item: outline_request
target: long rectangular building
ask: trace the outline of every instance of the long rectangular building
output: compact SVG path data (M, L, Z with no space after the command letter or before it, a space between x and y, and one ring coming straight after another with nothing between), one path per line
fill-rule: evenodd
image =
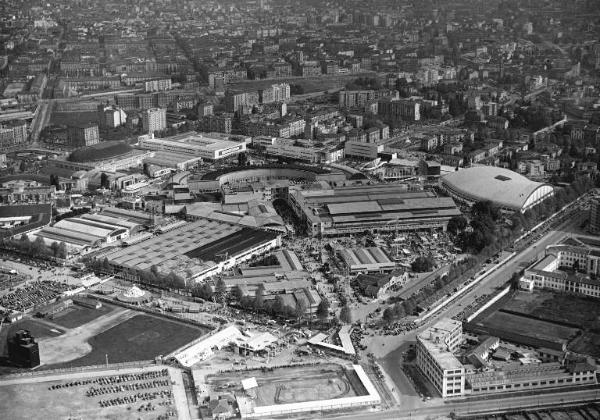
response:
M288 200L291 207L306 226L310 236L330 236L360 233L366 230L409 230L439 228L445 229L450 218L461 214L451 197L437 197L434 193L425 191L408 192L403 185L386 184L382 185L320 189L302 188L290 189Z
M214 220L200 219L131 246L122 249L107 255L110 264L118 270L130 270L137 271L150 270L152 266L156 266L157 270L163 274L175 273L187 280L200 281L234 266L239 263L270 250L280 245L280 236L276 233L254 229Z
M246 150L246 144L243 142L235 142L193 132L188 132L165 138L155 138L152 136L141 136L138 142L138 146L142 149L156 151L163 151L194 156L213 161L234 156Z

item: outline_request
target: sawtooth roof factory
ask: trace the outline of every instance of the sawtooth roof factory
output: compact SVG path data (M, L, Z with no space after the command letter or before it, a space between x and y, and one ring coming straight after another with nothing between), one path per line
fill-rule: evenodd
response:
M122 249L107 255L110 264L121 271L126 269L139 271L148 270L155 264L159 272L166 274L173 272L188 280L200 281L206 278L219 273L241 262L281 245L280 235L272 232L253 229L234 224L221 222L214 220L201 219L194 222L185 224L168 232L131 246Z
M506 212L523 212L554 195L553 187L547 184L532 181L517 173L504 168L487 166L479 166L460 170L446 175L442 179L442 185L446 192L457 200L471 204L480 201L489 200Z
M408 192L405 185L388 184L350 187L314 189L306 188L289 189L289 204L305 225L309 234L313 236L329 236L361 233L367 230L409 230L439 228L445 229L450 218L461 214L451 197L438 197L434 193L425 191Z

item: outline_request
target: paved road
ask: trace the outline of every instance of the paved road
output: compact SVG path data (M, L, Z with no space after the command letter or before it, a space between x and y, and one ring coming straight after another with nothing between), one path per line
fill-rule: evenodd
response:
M544 236L527 248L519 253L508 262L489 275L470 291L466 293L451 304L448 308L441 311L431 319L443 317L453 317L459 313L467 306L475 300L475 296L479 296L493 292L508 281L514 272L518 271L527 266L533 261L541 257L544 253L545 248L550 245L554 244L570 234L569 229L581 223L584 213L582 212L577 212L574 217L568 219L556 228L550 231Z
M397 296L403 299L407 299L409 297L414 293L418 291L433 281L437 277L435 276L440 276L449 271L449 263L447 266L446 264L430 273L415 279L409 281L408 286L404 287L401 291Z
M497 396L499 398L474 401L458 401L445 403L439 399L430 401L427 407L412 411L401 408L380 412L358 413L333 418L349 420L381 420L418 419L435 418L441 416L449 416L452 412L459 415L493 413L515 410L521 408L544 408L579 402L597 401L600 397L600 388L588 390L579 390L528 396Z
M42 130L48 123L50 119L53 104L52 100L39 100L38 104L33 120L31 124L31 141L35 143L39 140L39 136Z

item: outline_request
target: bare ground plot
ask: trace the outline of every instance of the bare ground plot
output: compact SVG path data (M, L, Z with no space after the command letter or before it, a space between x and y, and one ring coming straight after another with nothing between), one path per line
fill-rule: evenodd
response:
M585 332L574 340L568 345L568 349L577 353L589 355L596 358L600 358L600 334L589 332Z
M79 327L90 322L99 317L109 313L116 307L104 304L101 308L97 309L90 308L74 305L55 315L51 321L56 324L71 329Z
M503 305L504 309L533 316L544 320L570 323L585 328L600 327L600 306L597 299L575 296L570 294L556 293L540 290L532 293L526 292L517 292L507 303Z
M50 120L50 124L59 125L73 125L89 123L98 123L98 117L97 112L93 111L82 111L78 112L62 111L54 111L51 116Z
M120 317L119 322L100 332L86 338L86 344L90 347L89 351L76 358L62 364L64 366L78 366L93 365L105 363L108 354L109 363L117 363L152 359L159 355L166 355L191 341L207 333L207 329L151 315L141 314L131 311L128 317L126 314ZM79 328L87 328L87 324ZM116 312L112 312L109 316Z
M282 368L275 368L272 372L259 370L244 372L242 376L238 373L227 373L216 376L210 376L206 379L214 389L221 389L229 387L229 392L241 391L240 383L243 378L255 377L258 385L256 402L256 406L265 406L351 397L362 395L366 395L366 391L353 370L346 370L342 366L333 364L309 366Z
M0 381L0 418L14 420L79 418L92 420L101 419L127 419L131 418L144 420L155 419L172 412L171 418L177 418L177 411L175 399L170 381L170 376L165 376L166 384L158 385L152 381L163 377L125 382L121 384L137 384L146 388L135 390L120 390L116 392L108 392L101 395L87 396L91 388L108 390L109 386L96 383L82 384L87 380L94 380L99 377L99 372L87 372L79 374L73 374L70 378L52 380L57 377L32 377L18 383L9 382L5 385ZM128 403L120 403L107 407L102 407L100 402L125 397L135 398L135 401ZM53 385L71 384L71 386L50 389ZM136 369L136 372L147 372L149 369ZM155 392L159 393L151 397L147 395ZM146 394L142 399L139 394ZM151 409L147 411L149 402ZM140 411L140 407L145 408Z

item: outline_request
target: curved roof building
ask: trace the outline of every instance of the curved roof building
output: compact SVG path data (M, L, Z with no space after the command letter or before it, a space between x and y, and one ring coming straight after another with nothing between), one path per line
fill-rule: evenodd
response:
M446 175L442 179L442 186L451 196L460 201L471 203L479 201L488 200L505 210L524 212L554 194L553 187L547 184L532 181L517 173L504 168L488 166L479 166L460 170Z

